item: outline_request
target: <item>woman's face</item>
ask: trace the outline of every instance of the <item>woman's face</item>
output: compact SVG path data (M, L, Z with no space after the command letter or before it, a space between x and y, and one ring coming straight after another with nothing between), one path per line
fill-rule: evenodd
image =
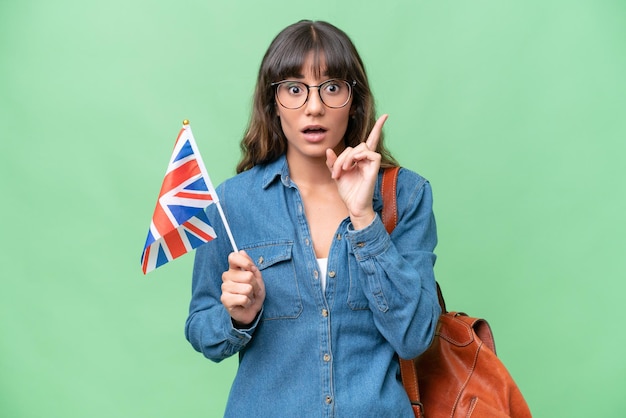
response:
M352 96L346 105L340 108L330 108L321 101L317 88L311 88L306 102L302 107L295 109L284 108L280 103L276 103L278 115L283 132L288 142L287 151L287 158L290 163L295 163L309 159L321 159L325 161L327 148L332 148L338 155L345 147L343 139L347 129L352 101ZM300 74L288 79L298 81L311 86L317 86L329 79L325 71L325 59L320 56L321 75L318 79L312 70L314 61L312 51L307 56Z

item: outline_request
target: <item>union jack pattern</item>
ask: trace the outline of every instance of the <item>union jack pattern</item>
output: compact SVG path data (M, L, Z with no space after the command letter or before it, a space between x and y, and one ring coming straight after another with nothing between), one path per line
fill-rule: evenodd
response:
M207 217L204 209L210 205L217 202L217 196L199 153L189 124L185 121L176 141L152 219L141 259L142 270L145 274L215 238L216 234Z

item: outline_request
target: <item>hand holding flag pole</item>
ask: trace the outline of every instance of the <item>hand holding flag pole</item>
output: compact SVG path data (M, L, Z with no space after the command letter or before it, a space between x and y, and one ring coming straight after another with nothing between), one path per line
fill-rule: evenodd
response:
M162 186L150 226L141 261L142 269L145 274L215 238L216 234L205 212L206 207L215 203L234 251L238 252L236 244L214 188L203 162L191 130L188 120L183 120L183 127L178 135Z

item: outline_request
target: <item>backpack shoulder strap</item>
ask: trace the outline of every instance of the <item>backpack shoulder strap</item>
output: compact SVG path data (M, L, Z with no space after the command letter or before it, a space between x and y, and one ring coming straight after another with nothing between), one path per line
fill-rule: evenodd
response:
M381 215L382 221L388 233L391 234L397 223L397 178L400 167L392 167L384 169L383 174L381 188L381 194L383 202L382 217Z
M381 194L383 202L383 207L381 216L384 226L390 235L397 223L397 178L400 167L392 167L384 169L382 179L381 190ZM423 417L423 406L420 401L419 387L418 380L413 360L403 359L399 358L402 381L412 406L415 417Z

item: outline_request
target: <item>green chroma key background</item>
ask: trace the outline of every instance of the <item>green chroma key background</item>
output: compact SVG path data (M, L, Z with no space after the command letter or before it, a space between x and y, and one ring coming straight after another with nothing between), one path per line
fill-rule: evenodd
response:
M419 172L432 181L440 239L436 273L451 308L489 319L500 355L519 385L536 417L625 417L626 362L622 304L626 293L626 168L626 3L620 0L592 1L350 1L127 1L9 1L0 2L0 184L3 198L0 249L0 417L63 417L221 417L236 365L235 357L216 365L193 351L184 338L193 254L185 256L143 277L139 261L158 192L182 119L189 118L206 165L215 185L232 175L239 156L238 144L248 120L256 72L266 47L281 28L302 18L327 19L350 34L366 63L380 113L390 113L385 129L389 146L403 165ZM291 388L276 388L278 396L289 396Z

